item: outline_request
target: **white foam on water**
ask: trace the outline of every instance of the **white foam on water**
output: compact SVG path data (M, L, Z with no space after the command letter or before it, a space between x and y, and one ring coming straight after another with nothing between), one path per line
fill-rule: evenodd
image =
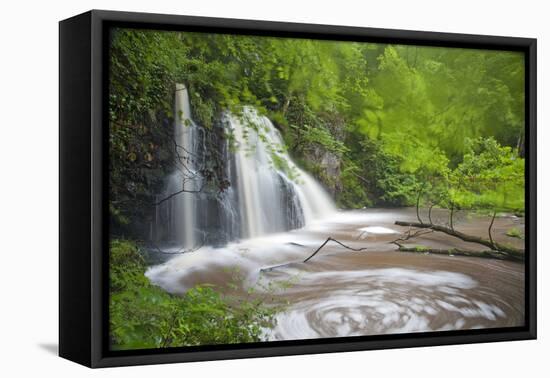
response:
M378 226L370 226L366 227L360 228L357 231L364 232L371 234L397 234L398 232L389 228Z
M195 282L189 277L201 274L204 278L210 274L213 278L219 273L227 272L233 270L237 272L240 278L244 279L248 285L252 285L257 281L261 269L291 262L300 262L320 245L319 238L287 232L244 240L240 242L232 243L220 248L205 246L193 252L187 252L176 256L162 264L150 267L145 274L153 283L172 293L183 293L195 285L204 282Z

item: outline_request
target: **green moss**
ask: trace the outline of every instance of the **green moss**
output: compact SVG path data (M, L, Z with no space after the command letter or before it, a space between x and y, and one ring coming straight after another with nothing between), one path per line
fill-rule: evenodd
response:
M520 239L524 239L524 236L520 229L514 227L507 230L506 233L507 236Z
M415 246L414 248L416 252L427 252L429 251L429 247L421 245L417 245L419 246Z

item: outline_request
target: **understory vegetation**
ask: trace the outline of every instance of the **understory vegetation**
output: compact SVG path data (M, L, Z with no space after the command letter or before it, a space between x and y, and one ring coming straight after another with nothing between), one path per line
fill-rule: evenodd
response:
M110 333L112 349L138 349L254 342L262 341L264 330L272 326L276 309L265 306L263 299L255 298L238 299L222 294L213 287L208 285L196 286L180 296L170 294L159 287L152 285L144 274L146 269L145 261L136 243L128 240L112 240L110 247Z

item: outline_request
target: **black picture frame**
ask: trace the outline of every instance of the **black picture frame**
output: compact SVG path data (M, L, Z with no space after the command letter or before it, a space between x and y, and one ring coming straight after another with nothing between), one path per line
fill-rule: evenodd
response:
M536 39L350 27L153 14L93 10L62 21L59 25L59 125L60 129L59 258L59 356L90 367L101 367L257 357L458 344L536 339L536 56ZM357 41L521 51L525 53L526 155L526 249L525 323L523 327L402 334L311 340L281 341L262 343L112 352L108 349L108 276L108 212L106 199L108 178L107 133L107 75L108 29L115 26L151 29L177 30Z

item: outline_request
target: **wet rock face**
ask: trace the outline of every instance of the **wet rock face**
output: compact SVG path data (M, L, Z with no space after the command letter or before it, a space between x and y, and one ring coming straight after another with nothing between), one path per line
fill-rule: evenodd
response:
M326 187L333 196L342 190L342 184L339 178L341 174L341 162L339 157L334 154L329 152L325 152L322 157L320 164L324 171L327 176L332 179L330 184L333 184Z
M333 198L344 189L339 177L341 176L341 159L337 155L322 148L316 146L312 148L311 153L306 158L318 168L317 172L314 172L315 177L321 181L323 185Z

